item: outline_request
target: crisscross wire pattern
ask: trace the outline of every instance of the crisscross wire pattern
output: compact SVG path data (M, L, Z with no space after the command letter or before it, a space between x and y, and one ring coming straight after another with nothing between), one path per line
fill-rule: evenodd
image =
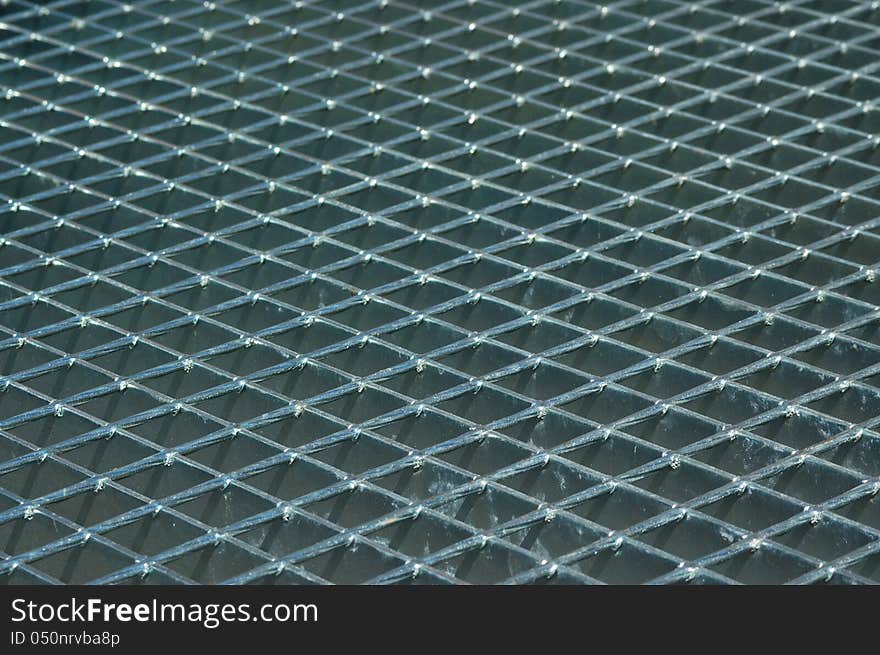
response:
M3 0L0 11L0 579L8 583L868 583L880 581L880 261L880 3L843 0L556 1L415 0L145 0L140 2Z

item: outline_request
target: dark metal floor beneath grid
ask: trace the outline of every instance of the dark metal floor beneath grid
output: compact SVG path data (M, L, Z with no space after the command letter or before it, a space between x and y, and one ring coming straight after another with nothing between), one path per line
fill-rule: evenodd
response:
M0 580L16 583L456 583L880 583L880 211L880 3L842 0L710 0L530 1L513 8L503 0L147 1L3 0L0 10L0 423Z

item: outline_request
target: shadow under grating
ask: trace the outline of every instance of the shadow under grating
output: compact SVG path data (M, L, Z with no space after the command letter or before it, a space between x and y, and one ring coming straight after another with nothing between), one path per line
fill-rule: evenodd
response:
M557 1L450 0L433 5L402 0L320 2L152 0L137 3L9 0L0 9L0 576L4 583L239 584L411 583L846 583L880 583L880 222L876 192L880 179L880 3L814 0L681 3L669 0Z

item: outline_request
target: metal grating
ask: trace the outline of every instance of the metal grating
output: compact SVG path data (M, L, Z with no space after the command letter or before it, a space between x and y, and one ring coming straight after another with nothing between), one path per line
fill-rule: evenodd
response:
M601 6L580 0L406 2L240 0L3 2L0 56L0 232L0 574L12 583L736 583L880 582L880 281L880 198L880 3L842 0L617 1Z

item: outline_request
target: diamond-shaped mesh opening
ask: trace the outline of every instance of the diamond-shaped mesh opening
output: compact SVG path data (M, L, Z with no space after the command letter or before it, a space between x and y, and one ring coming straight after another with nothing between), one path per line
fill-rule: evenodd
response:
M880 6L877 2L616 0L600 6L583 0L329 1L61 0L45 3L10 0L0 6L0 490L0 580L11 583L880 583L880 325L878 187L880 168Z

